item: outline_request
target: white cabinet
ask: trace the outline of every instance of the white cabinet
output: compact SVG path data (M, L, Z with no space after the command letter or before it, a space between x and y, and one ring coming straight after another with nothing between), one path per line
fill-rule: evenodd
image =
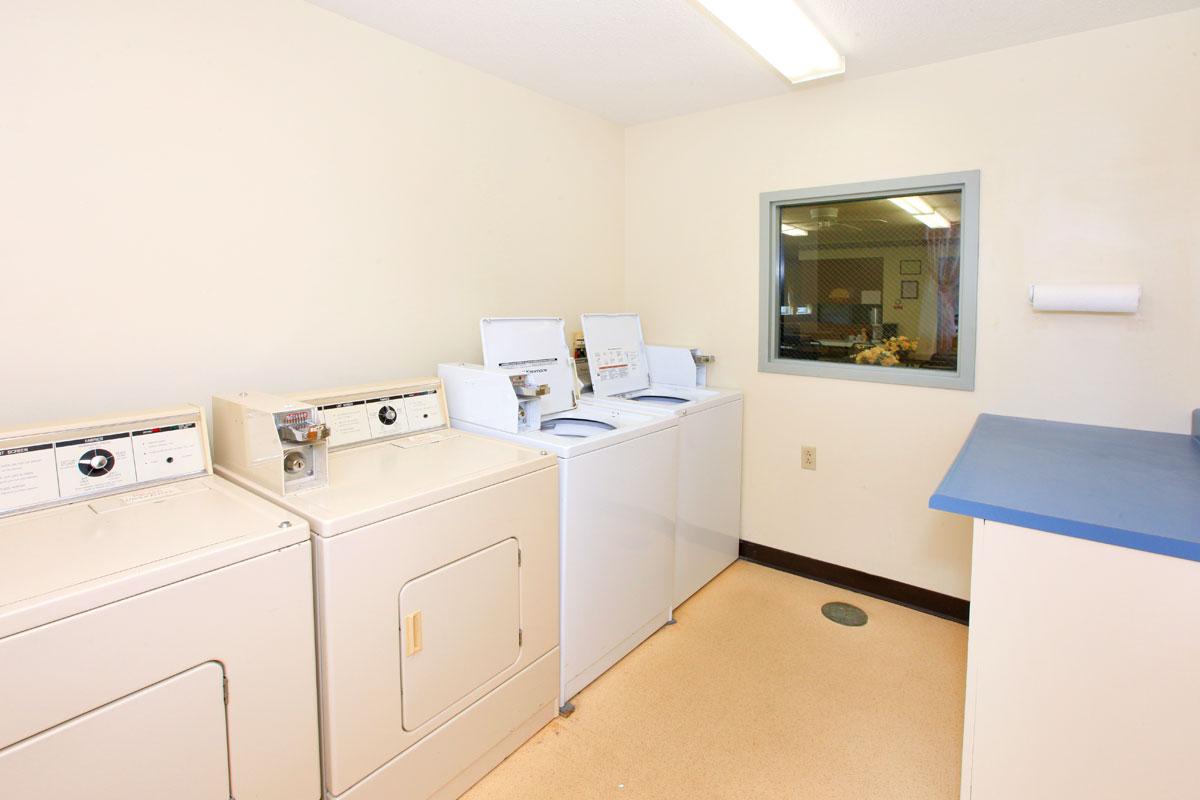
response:
M1199 795L1193 759L1200 739L1200 562L1177 558L994 522L975 520L962 793L963 800L1128 800L1132 798L1192 800Z

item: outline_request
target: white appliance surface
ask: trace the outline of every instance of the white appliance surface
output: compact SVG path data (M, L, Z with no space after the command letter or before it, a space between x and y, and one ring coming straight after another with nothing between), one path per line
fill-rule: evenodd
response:
M206 475L150 490L134 491L101 500L85 501L0 520L0 635L178 580L182 576L227 565L308 539L307 527L301 519L263 501L217 477Z
M678 436L674 417L662 415L636 427L627 415L628 429L617 445L598 447L541 432L518 434L498 432L454 420L457 427L559 452L560 497L562 702L565 702L669 620L673 579ZM609 410L583 407L576 410L583 418L610 419Z
M206 432L199 407L178 408L1 434L0 468L0 592L0 784L20 795L138 800L240 796L279 800L320 796L318 747L310 547L306 522L209 473ZM59 475L38 468L38 455L53 452ZM72 469L81 476L65 484L59 477Z
M590 391L581 393L581 400L606 405L649 413L665 411L678 415L731 402L740 402L743 396L741 390L713 387L680 386L653 382L646 388L634 390L617 396L600 396Z
M626 409L672 417L678 420L679 442L678 492L672 608L677 607L738 558L741 528L742 425L743 403L741 393L735 390L691 387L652 386L633 394L643 397L597 398L584 392L581 408L594 407ZM661 397L672 398L683 402L660 402Z
M409 657L402 672L402 699L405 730L416 730L443 709L515 663L520 655L520 619L520 564L518 540L509 538L406 583L400 593L400 614L405 627L405 655ZM424 641L445 643L444 647L425 649ZM412 657L423 652L424 658ZM427 611L437 607L437 614ZM473 588L464 592L463 585ZM447 601L438 605L444 595Z
M309 521L314 533L323 536L332 536L552 466L553 460L527 448L457 431L443 429L410 437L366 444L333 451L329 457L329 486L288 496L281 501Z
M674 415L654 414L576 402L574 365L567 352L561 318L489 318L481 323L486 367L529 376L531 367L544 366L539 381L552 387L549 395L541 398L541 430L516 433L498 430L464 419L452 419L453 427L538 448L560 458L561 640L562 671L559 699L564 703L669 620L673 578L679 420ZM455 406L469 410L477 405L465 400ZM471 384L463 382L459 389L471 392ZM572 386L569 395L562 394L562 385Z
M533 381L548 385L551 391L539 402L544 416L576 406L574 362L567 347L562 318L483 318L481 322L481 335L485 366L502 369L511 374L521 373L529 376Z
M675 428L678 422L670 416L639 411L635 412L608 406L582 404L573 409L543 417L542 430L511 434L504 433L458 421L453 421L456 427L482 434L498 436L520 444L545 450L563 458L570 458L630 441L654 432Z
M174 800L226 800L229 795L229 770L223 696L223 671L220 665L209 662L70 720L0 752L0 783L12 797L43 797L58 800L124 800L128 798L170 798Z
M502 370L511 374L523 374L550 387L549 393L539 399L542 418L541 430L510 435L492 428L481 426L471 420L454 419L454 427L503 438L549 451L566 458L617 444L673 425L652 414L580 405L575 390L575 367L567 349L562 318L486 318L481 321L481 334L486 367Z
M669 385L656 382L650 373L637 387L623 391L624 386L604 379L602 367L591 363L594 346L604 352L645 350L637 314L598 315L585 313L582 317L593 383L600 393L583 392L580 407L593 406L675 416L679 421L679 478L672 608L677 607L738 558L741 532L742 424L743 399L741 390L711 387ZM686 348L668 348L677 351L683 360L691 362L693 352Z
M317 594L318 646L323 772L327 796L360 800L457 796L554 716L557 705L558 643L557 461L551 454L447 428L441 383L435 378L298 394L319 408L331 430L327 486L280 495L219 463L217 469L308 520L312 526ZM406 416L376 428L368 423L390 419L386 407L403 395ZM338 423L356 413L355 436L339 435ZM410 403L415 391L424 400L419 418Z

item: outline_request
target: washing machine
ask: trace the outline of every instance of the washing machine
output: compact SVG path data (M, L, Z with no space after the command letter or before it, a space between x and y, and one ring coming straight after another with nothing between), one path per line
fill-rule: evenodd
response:
M0 786L5 797L56 800L294 800L320 797L315 660L310 547L307 522L212 474L204 416L198 406L181 407L0 433Z
M673 575L677 468L677 418L577 402L573 360L567 350L561 318L484 319L481 324L485 365L441 364L438 372L446 383L451 419L455 428L504 439L553 453L559 464L560 487L561 673L560 695L565 714L571 710L569 699L670 620Z
M583 314L582 321L592 390L582 392L583 402L679 417L679 478L675 546L673 605L678 606L738 558L740 534L743 399L740 390L707 387L707 365L712 360L692 348L646 345L638 314Z
M555 457L534 449L450 429L441 381L429 378L280 396L248 393L213 398L217 471L306 519L311 527L315 576L322 762L326 797L353 800L416 800L457 797L556 714L558 689L558 477Z

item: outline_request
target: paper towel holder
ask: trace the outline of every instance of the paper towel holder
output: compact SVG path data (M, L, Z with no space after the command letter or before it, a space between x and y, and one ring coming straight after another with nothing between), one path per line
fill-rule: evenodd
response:
M1044 312L1119 313L1124 314L1137 313L1140 308L1141 286L1135 283L1116 284L1029 284L1029 300L1035 311Z

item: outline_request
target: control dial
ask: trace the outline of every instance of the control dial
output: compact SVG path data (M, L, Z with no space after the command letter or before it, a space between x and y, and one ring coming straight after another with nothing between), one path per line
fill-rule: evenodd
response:
M397 413L392 406L384 405L378 410L378 417L381 423L385 425L390 425L394 424L397 418Z
M88 477L98 477L108 474L115 465L115 459L112 452L99 448L85 451L77 463L77 467L82 474Z

